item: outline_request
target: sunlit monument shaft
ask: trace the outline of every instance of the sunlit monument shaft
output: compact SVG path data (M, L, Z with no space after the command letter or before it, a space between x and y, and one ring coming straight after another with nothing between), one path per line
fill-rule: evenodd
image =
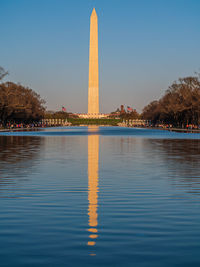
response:
M98 215L97 211L98 207L98 179L99 149L99 136L97 135L89 135L88 138L88 198L89 204L88 208L89 222L89 227L88 231L90 232L90 240L87 244L91 246L95 245L95 239L99 236L97 235L98 229L97 231L98 221Z
M99 83L98 62L98 20L97 15L95 9L93 9L90 19L90 37L89 58L89 75L88 96L88 114L99 114Z

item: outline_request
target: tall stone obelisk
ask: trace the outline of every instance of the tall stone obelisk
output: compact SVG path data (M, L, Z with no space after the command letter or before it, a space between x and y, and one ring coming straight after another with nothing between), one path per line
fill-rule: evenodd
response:
M99 82L98 61L98 20L96 12L94 7L90 19L90 37L89 58L89 74L88 95L88 114L95 115L99 114Z

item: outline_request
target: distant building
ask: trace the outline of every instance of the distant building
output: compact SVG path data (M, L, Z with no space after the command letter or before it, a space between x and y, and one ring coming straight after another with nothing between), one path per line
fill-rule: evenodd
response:
M125 113L124 105L121 105L121 109L120 112L121 114Z
M84 113L80 114L76 114L79 118L83 118L88 119L94 118L99 119L104 118L108 118L110 114L99 114L101 113L97 114L87 114L89 113L83 114Z

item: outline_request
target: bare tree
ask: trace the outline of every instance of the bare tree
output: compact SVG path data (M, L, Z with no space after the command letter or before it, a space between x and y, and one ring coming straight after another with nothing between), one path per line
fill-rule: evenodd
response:
M154 101L145 107L142 114L143 118L151 120L155 123L163 123L172 124L179 127L186 126L186 124L193 124L200 125L200 76L195 76L193 77L189 77L181 78L176 82L173 83L168 89L163 97L158 101Z
M1 66L0 69L0 80L1 80L9 73L7 72L6 72Z
M27 87L25 87L19 84L16 84L11 82L8 82L0 84L0 119L3 124L6 124L8 120L21 121L28 122L33 120L37 120L41 119L43 115L45 110L44 106L45 100L41 99L40 95L35 92L31 89Z

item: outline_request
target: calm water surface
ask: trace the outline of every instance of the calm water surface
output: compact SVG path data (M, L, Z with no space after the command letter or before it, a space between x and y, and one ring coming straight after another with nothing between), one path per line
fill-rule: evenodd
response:
M0 133L0 201L1 205L0 222L0 266L157 266L200 266L200 134L189 134L155 130L136 129L113 127L74 127L72 128L55 128L29 132L16 132Z

